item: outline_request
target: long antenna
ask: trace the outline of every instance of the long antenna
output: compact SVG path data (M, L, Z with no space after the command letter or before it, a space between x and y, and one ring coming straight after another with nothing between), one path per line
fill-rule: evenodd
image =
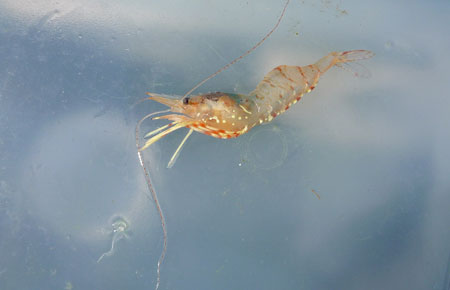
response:
M147 193L146 195L148 199L153 199L158 212L160 217L163 234L163 248L159 259L157 265L157 280L155 290L159 289L160 281L160 268L165 256L167 248L167 232L165 219L155 190L152 184L150 176L148 171L145 165L145 162L141 151L139 151L140 146L139 137L139 129L142 122L148 118L152 116L157 114L169 112L169 110L162 111L151 113L142 118L137 124L135 130L136 146L138 150L137 154L142 168L144 172L146 182L149 190L151 194L151 198Z
M212 78L216 76L220 73L228 68L232 65L237 62L250 53L263 43L277 28L279 25L285 13L287 7L290 1L291 0L287 0L282 12L275 25L260 41L251 48L248 50L243 54L224 66L217 71L206 78L200 82L190 90L183 96L183 98L189 95L196 89Z

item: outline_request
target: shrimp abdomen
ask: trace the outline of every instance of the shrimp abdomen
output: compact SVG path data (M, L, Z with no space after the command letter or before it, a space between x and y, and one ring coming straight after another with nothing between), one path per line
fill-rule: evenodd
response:
M271 121L273 117L277 116L285 111L292 105L299 101L304 94L308 93L314 89L321 75L335 65L342 65L343 63L356 61L372 57L374 55L371 51L363 50L351 50L353 51L335 52L330 53L313 64L305 66L293 66L281 65L275 68L267 74L264 78L250 94L251 97L255 98L260 115L259 119L265 122Z
M258 118L264 122L269 122L275 117L287 110L290 106L300 100L303 95L313 88L312 86L317 82L318 76L317 70L312 67L305 67L281 65L269 72L257 86L249 95L253 97L259 111L260 117Z

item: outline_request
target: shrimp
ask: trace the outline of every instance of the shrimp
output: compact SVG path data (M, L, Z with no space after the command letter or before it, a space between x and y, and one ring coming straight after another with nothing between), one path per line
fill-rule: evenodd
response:
M332 52L320 59L316 63L305 66L295 66L281 65L276 67L268 73L249 95L219 92L196 95L191 97L186 96L181 99L174 99L167 96L150 93L148 99L156 101L169 107L170 114L151 118L155 120L160 119L168 119L170 123L146 134L144 138L150 138L137 150L142 151L168 134L183 127L190 129L169 162L168 167L173 165L183 145L191 134L194 131L214 137L224 139L235 138L248 132L255 126L272 121L276 117L283 113L300 100L304 94L311 92L316 86L321 76L333 66L341 66L347 63L369 58L374 55L370 50L353 50L341 52Z
M151 196L147 194L147 198L153 200L160 217L161 225L163 233L163 248L157 263L157 274L155 290L158 290L160 283L160 274L161 266L164 260L167 249L167 244L168 238L165 219L157 194L152 184L149 171L147 170L142 152L152 144L168 134L180 128L184 127L191 128L173 155L168 165L169 169L175 163L176 159L180 152L183 145L195 129L205 134L209 131L212 136L214 132L203 123L200 123L194 120L202 120L210 115L214 120L220 118L213 114L216 110L218 115L220 111L227 110L227 106L231 104L225 104L225 100L233 100L229 98L221 98L228 95L221 93L202 95L191 98L188 97L193 91L210 79L214 77L250 53L263 43L278 27L284 15L290 0L287 0L281 14L272 29L257 43L243 54L221 68L203 80L186 93L181 100L175 100L163 95L159 95L148 93L150 97L146 99L152 99L170 107L170 109L163 111L151 113L139 120L135 129L136 146L138 150L138 156L145 178ZM139 141L139 129L143 121L155 115L168 112L177 113L153 118L154 119L167 119L173 122L148 133L145 137L150 138L141 148ZM212 107L208 107L209 101L217 103ZM224 104L222 108L217 106L220 103ZM211 111L209 115L206 111ZM239 95L235 95L237 99Z

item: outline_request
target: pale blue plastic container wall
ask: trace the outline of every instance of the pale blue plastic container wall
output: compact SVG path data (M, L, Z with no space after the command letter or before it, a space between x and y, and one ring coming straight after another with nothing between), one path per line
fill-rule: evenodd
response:
M171 170L165 167L188 129L181 129L160 140L144 152L144 157L165 216L168 234L168 250L161 266L160 289L226 290L369 289L450 289L450 77L449 1L291 0L278 30L257 50L198 89L196 93L216 92L249 93L269 70L279 65L309 65L330 52L358 49L372 50L377 56L360 62L371 76L357 78L347 71L334 67L321 78L315 90L269 124L259 126L237 139L222 140L194 132ZM138 1L64 0L54 1L0 0L0 290L80 289L95 290L156 289L157 263L164 243L159 215L149 193L137 155L134 130L138 119L165 107L153 101L138 102L150 92L180 97L200 81L254 45L273 27L283 8L284 0L184 1L180 0ZM141 126L141 136L167 123L162 120L146 120Z

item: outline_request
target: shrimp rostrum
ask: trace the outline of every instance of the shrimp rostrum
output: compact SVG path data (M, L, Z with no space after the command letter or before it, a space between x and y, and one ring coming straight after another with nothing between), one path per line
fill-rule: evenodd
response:
M351 50L353 51L335 52L330 53L313 64L305 66L296 66L280 65L269 72L249 95L218 92L197 95L191 97L187 96L181 99L174 99L148 92L149 99L156 101L169 107L171 114L155 117L151 119L168 119L170 123L151 132L146 135L148 139L139 151L144 150L154 143L175 130L185 127L190 129L169 163L169 168L173 164L183 145L193 131L224 139L235 138L250 131L255 126L272 121L276 117L283 113L302 98L304 94L311 92L316 86L320 77L333 66L341 66L347 63L373 57L373 52L365 50Z

